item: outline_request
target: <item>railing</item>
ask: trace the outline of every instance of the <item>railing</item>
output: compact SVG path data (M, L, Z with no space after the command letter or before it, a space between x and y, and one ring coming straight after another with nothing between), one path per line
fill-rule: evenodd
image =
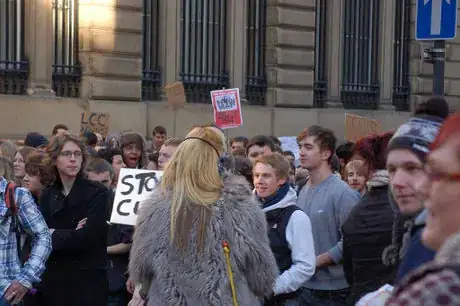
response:
M57 96L78 98L80 94L80 86L82 71L80 62L78 56L78 52L79 48L78 43L78 0L53 0L53 61L52 86Z
M227 0L221 0L203 1L197 0L181 0L181 58L180 79L184 86L186 93L188 103L210 103L210 91L225 87L229 87L229 81L227 67L227 47L226 43L227 35Z
M410 88L409 74L410 44L411 34L410 36L411 24L411 10L412 6L410 0L400 0L396 2L395 17L394 49L393 80L393 104L396 110L405 111L409 110Z
M366 111L368 109L357 107L363 104L366 100L360 97L356 98L356 100L352 100L352 98L348 97L344 100L339 97L333 97L329 96L324 99L324 103L325 107L333 108L337 107L338 108L346 103L350 106L343 111L348 112L353 112L353 110L358 110L362 111L362 110ZM392 111L393 100L391 98L385 99L379 97L373 100L378 107L377 109L384 111L387 110ZM374 109L369 109L370 112Z
M143 13L143 46L142 69L142 100L152 101L161 99L161 77L159 65L158 51L159 49L159 15L160 11L159 6L159 0L144 0Z
M29 68L28 62L25 58L24 51L24 0L0 0L0 94L24 94L27 88Z
M380 89L379 78L379 37L380 15L380 0L345 0L344 4L345 8L343 31L342 83L341 88L341 99L345 108L376 109L378 106L378 101Z
M247 25L246 29L247 35L247 44L246 79L246 86L245 90L246 94L246 98L249 104L264 105L267 88L266 65L266 58L265 54L266 40L267 10L268 5L267 0L248 0L247 15Z
M325 104L328 92L327 69L327 50L326 52L327 44L327 0L316 0L316 11L315 34L315 70L314 93L314 107L319 108L325 107Z

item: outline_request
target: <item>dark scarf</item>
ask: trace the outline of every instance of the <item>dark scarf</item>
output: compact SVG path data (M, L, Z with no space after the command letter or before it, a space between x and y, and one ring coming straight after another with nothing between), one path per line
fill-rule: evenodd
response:
M394 266L398 265L403 256L407 250L407 245L410 240L410 236L411 230L414 224L415 216L411 216L403 215L400 210L389 188L388 193L389 201L394 213L395 219L394 217L392 232L392 244L386 247L382 253L382 261L384 265L389 266Z
M281 186L274 194L264 199L260 198L256 193L257 198L260 200L263 205L263 208L265 208L275 204L279 202L286 196L289 191L290 187L289 183L286 182L286 183Z

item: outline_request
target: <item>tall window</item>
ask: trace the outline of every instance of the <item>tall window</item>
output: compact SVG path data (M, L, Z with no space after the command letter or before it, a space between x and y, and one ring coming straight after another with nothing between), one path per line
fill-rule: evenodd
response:
M344 107L349 108L376 109L378 107L379 91L380 87L379 80L379 50L380 0L345 0L344 4L345 10L343 32L342 82L341 91L341 97Z
M180 78L186 91L187 99L188 103L207 103L211 101L209 91L229 86L229 82L227 68L227 53L226 49L227 29L227 0L214 0L210 1L198 0L181 0L181 63Z
M53 0L53 73L52 78L53 84L53 88L57 96L70 97L79 97L79 93L81 78L81 67L78 55L78 0Z
M315 32L315 71L314 94L314 107L324 107L327 98L328 86L327 76L326 47L327 21L327 5L326 3L330 0L316 0L316 9Z
M267 10L267 0L248 0L247 17L247 46L246 89L246 98L249 104L264 104L267 87L265 52L266 40Z
M142 100L160 100L160 91L161 79L158 58L159 30L159 0L144 0L143 26L143 54L142 63L143 67L142 76Z
M28 63L24 55L24 0L0 0L0 94L21 94L25 93L27 87L28 71Z
M394 75L393 84L393 103L396 109L402 111L407 111L409 107L410 87L409 78L410 41L410 33L411 25L410 21L411 15L411 0L399 0L396 5L395 14L395 21L394 58L393 71Z

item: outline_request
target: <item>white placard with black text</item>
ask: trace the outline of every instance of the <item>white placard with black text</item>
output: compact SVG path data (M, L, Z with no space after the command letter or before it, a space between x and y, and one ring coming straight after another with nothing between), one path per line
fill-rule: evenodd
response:
M163 174L163 171L157 171L122 168L120 171L119 178L115 195L110 221L112 223L134 226L136 223L137 213L142 203L150 197L157 186Z

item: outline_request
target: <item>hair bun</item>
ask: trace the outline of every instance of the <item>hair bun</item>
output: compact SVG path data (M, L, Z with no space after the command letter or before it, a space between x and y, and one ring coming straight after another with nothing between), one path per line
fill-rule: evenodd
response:
M449 113L449 106L445 99L441 97L432 97L426 101L419 104L416 109L414 113L415 116L434 116L439 117L444 119L448 117Z

